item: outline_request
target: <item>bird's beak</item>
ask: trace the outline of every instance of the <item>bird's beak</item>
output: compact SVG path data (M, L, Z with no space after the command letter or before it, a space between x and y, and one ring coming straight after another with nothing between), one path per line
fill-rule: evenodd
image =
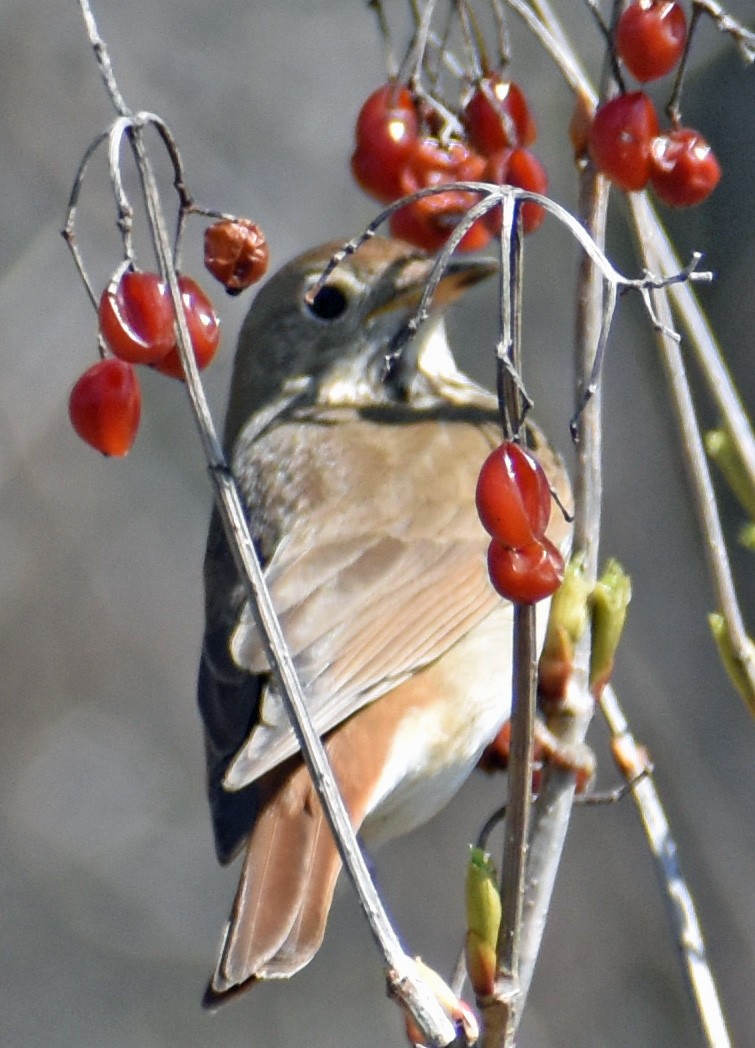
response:
M453 384L459 376L446 340L443 322L444 313L465 291L497 272L499 268L497 261L489 258L451 258L439 280L428 305L429 315L418 331L411 323L427 286L434 276L436 258L413 255L397 260L386 272L369 314L369 320L386 333L388 341L378 347L373 341L372 362L375 370L370 369L373 390L378 388L391 399L418 398L421 389L446 387Z
M437 259L413 255L398 261L387 270L379 293L367 318L371 320L389 313L403 312L408 319L418 307L425 289L434 272ZM496 260L488 258L462 258L452 257L443 272L434 292L429 306L431 313L442 313L467 290L497 272L499 267Z
M496 261L483 258L452 258L441 275L429 304L429 316L418 330L410 321L419 307L428 282L433 279L436 259L423 254L400 242L388 242L394 254L392 261L384 267L378 280L370 290L368 303L363 316L365 338L357 355L345 354L334 362L319 382L318 395L320 402L335 404L362 402L373 405L383 400L393 401L416 395L416 383L421 372L421 382L426 386L432 377L458 375L443 333L442 319L446 309L468 289L499 270Z

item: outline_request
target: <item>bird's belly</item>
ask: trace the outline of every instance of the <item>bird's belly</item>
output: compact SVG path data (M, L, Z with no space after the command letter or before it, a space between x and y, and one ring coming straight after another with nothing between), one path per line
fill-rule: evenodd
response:
M493 738L510 713L511 697L511 605L503 605L439 659L379 702L397 702L400 724L374 796L375 800L362 828L366 843L371 846L409 831L428 820L448 802L472 771L483 749Z

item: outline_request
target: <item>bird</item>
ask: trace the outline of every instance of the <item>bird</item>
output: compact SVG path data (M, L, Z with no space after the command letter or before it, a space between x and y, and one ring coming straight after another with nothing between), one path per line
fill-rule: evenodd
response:
M452 257L435 291L427 319L391 367L392 349L415 311L436 259L398 239L373 237L320 280L339 243L327 243L294 258L259 290L242 326L232 372L224 435L227 457L246 507L249 526L315 728L320 734L352 824L370 849L427 821L454 796L510 713L512 606L494 592L486 570L487 537L476 515L474 493L480 465L502 438L498 400L455 366L443 320L450 303L498 268L489 258ZM243 853L239 884L203 1005L212 1009L259 981L288 978L305 966L321 946L341 862L282 703L216 510L210 524L204 568L206 620L198 678L198 700L204 726L208 793L218 859L223 865ZM563 503L568 497L568 478L562 461L533 424L527 438ZM547 534L564 550L569 543L569 524L554 499ZM545 610L538 605L538 634L542 636Z

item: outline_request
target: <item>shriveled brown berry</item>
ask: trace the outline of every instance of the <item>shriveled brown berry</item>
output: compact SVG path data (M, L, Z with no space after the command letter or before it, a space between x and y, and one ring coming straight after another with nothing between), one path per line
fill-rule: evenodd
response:
M225 219L217 222L205 229L204 246L204 263L209 272L223 284L228 294L235 295L262 278L268 268L269 252L265 234L257 224L245 218Z

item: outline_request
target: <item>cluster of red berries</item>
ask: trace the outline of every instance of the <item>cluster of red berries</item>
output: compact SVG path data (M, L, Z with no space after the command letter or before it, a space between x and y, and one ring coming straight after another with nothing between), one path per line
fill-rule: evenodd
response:
M564 572L564 562L560 551L545 535L551 508L551 492L544 470L534 455L513 441L507 441L493 451L482 465L476 489L476 506L483 526L491 537L488 553L488 570L492 584L500 595L514 602L532 604L550 596L560 585Z
M439 114L404 85L391 80L369 95L359 113L355 128L356 148L351 161L352 173L361 187L381 203L388 204L420 190L462 181L480 181L509 185L544 194L548 183L544 167L529 149L538 134L524 94L517 84L494 73L481 78L459 115L459 130L442 139ZM429 251L439 250L467 211L480 197L476 194L455 188L415 200L395 212L390 219L391 233ZM471 226L459 245L462 251L482 249L501 228L500 207L495 207ZM524 232L533 232L545 218L543 208L531 201L521 206Z
M643 91L620 94L599 107L589 128L587 144L594 165L624 191L638 191L650 184L660 200L672 207L697 205L708 197L721 177L720 167L711 147L698 131L680 126L661 132L655 106ZM687 23L683 8L674 0L634 0L623 12L617 24L614 42L617 55L635 78L644 83L664 76L675 67L684 53L687 37Z
M167 283L156 273L128 269L110 282L101 295L98 311L99 332L110 354L88 369L73 386L69 401L69 415L74 429L83 440L105 455L121 457L127 454L136 438L141 414L141 390L134 365L147 365L166 375L181 380L186 379L176 340L173 303ZM267 245L258 227L250 221L225 219L209 227L205 235L205 265L224 285L230 294L236 294L263 276L267 266ZM199 285L189 277L180 275L178 281L186 323L198 370L206 368L216 354L220 337L219 321L211 301Z

